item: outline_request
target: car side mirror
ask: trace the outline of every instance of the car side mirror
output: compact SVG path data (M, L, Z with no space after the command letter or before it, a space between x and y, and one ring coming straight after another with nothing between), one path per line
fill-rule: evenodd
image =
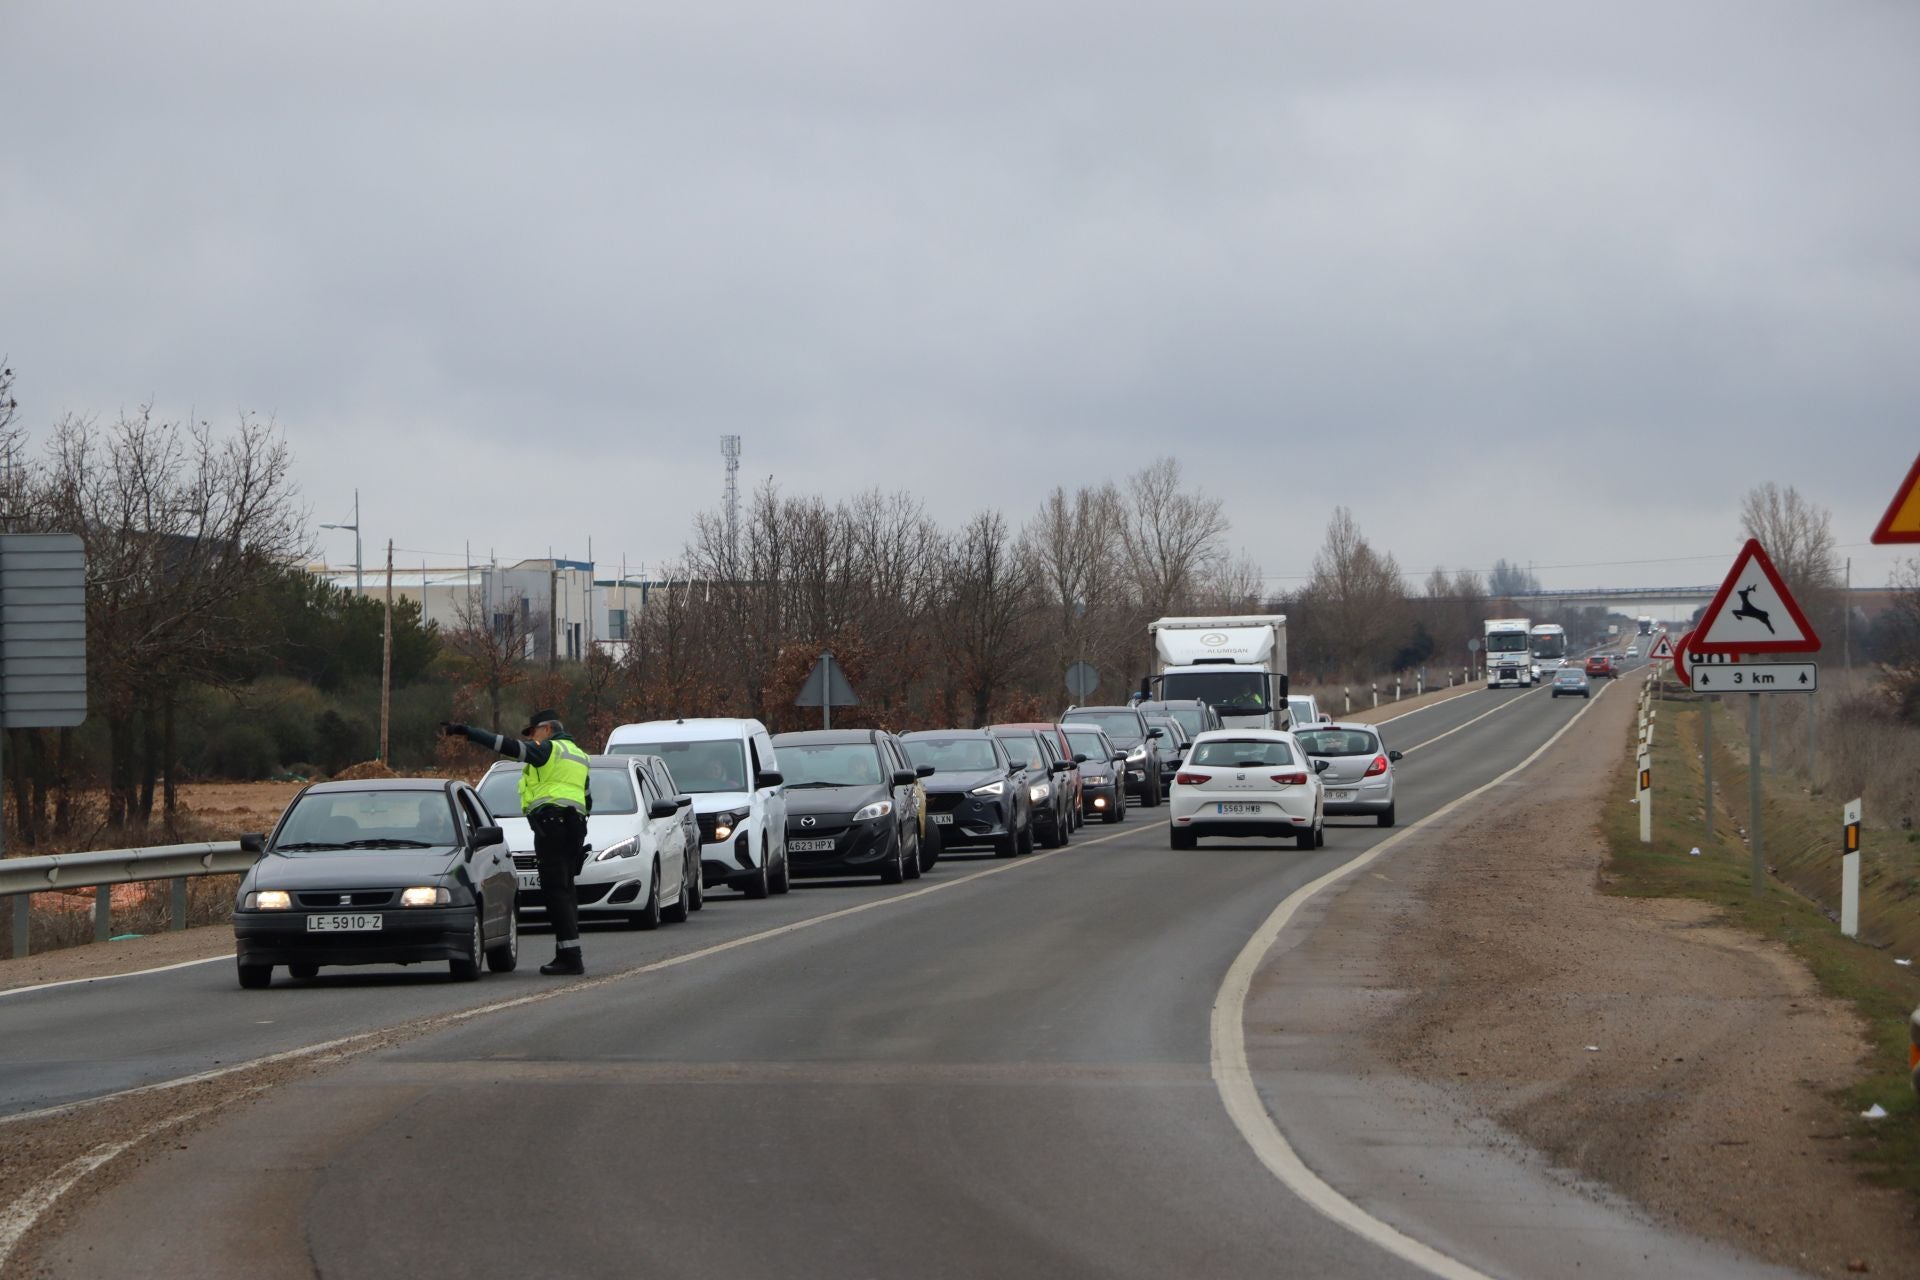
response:
M1073 763L1068 761L1063 760L1054 762L1049 769L1049 773L1059 774L1072 771L1075 767Z
M250 833L239 836L239 844L242 852L258 855L264 852L266 838L264 834L256 833Z
M475 850L498 845L505 843L505 837L503 829L497 825L478 826L474 830L472 840L472 846Z
M924 764L916 767L915 771L916 777L921 778L932 776L936 771L935 766L928 764Z
M1111 763L1118 764L1125 764L1128 758L1124 753L1117 753L1111 757Z
M1159 739L1164 737L1164 730L1156 727L1148 729L1146 737L1150 739Z
M1390 762L1399 762L1403 757L1403 752L1396 750L1389 750L1388 757Z
M693 802L693 797L689 794L682 794L674 796L673 801L676 809L682 809L691 806Z
M915 770L909 769L898 769L891 772L891 785L896 786L905 786L914 784L919 776Z
M1083 764L1088 762L1089 757L1083 753L1077 753L1072 757L1074 764Z
M680 807L674 800L665 798L652 801L649 807L649 817L655 819L671 818L677 816Z
M1330 766L1330 761L1323 758L1313 760L1314 770L1317 773L1321 773L1327 770Z
M755 775L755 789L763 789L778 788L784 784L784 774L777 770L762 770Z

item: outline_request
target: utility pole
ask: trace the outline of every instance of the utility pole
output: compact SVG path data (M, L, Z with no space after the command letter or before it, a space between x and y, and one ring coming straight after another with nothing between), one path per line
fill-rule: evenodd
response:
M379 762L390 765L390 707L392 652L393 574L393 543L390 538L388 546L383 636L383 650ZM423 570L422 597L425 591Z
M552 560L550 550L550 584L548 624L549 658L549 670L553 671L557 663L558 633L557 605L558 601L557 585L558 575L557 562Z
M1850 673L1851 669L1851 583L1851 557L1845 561L1845 575L1843 582L1842 602L1843 606L1843 669Z

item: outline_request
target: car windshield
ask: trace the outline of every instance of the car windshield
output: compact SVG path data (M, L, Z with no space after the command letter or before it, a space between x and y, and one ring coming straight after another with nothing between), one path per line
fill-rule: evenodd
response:
M856 786L872 786L882 782L878 752L872 743L800 744L788 742L776 746L788 788Z
M1292 749L1284 742L1261 740L1227 740L1217 739L1200 743L1195 746L1188 763L1192 765L1225 768L1238 768L1295 764Z
M1533 647L1537 656L1550 659L1559 658L1565 656L1565 634L1549 632L1547 633L1536 633L1533 637Z
M1307 755L1324 757L1365 755L1377 752L1378 744L1373 734L1360 730L1319 729L1301 732L1296 735Z
M1486 640L1486 648L1489 652L1502 653L1526 651L1529 647L1529 637L1523 633L1496 633L1488 636Z
M618 766L598 766L589 770L589 791L592 815L632 814L638 811L638 801L628 769ZM519 795L520 770L516 768L496 768L483 779L478 790L489 811L496 817L524 817Z
M1102 742L1100 734L1094 731L1066 726L1063 729L1074 752L1086 755L1090 761L1099 761L1107 759L1112 753L1107 745Z
M1194 699L1206 702L1222 714L1247 714L1263 712L1267 709L1267 677L1264 672L1224 670L1170 674L1162 678L1162 694L1168 701Z
M1179 724L1188 736L1194 736L1207 729L1204 713L1198 708L1175 708L1168 711L1167 716Z
M993 744L984 738L912 739L904 743L909 760L916 766L931 766L938 772L982 772L995 770L999 767Z
M665 761L683 792L691 794L749 791L744 746L738 739L715 739L698 741L644 743L634 742L609 745L606 755L657 755Z
M1066 714L1071 721L1096 725L1115 741L1134 742L1143 737L1139 715L1132 711L1073 711Z
M1037 766L1045 762L1037 736L1030 732L996 734L1015 765L1024 768Z
M278 851L367 848L448 847L457 843L452 811L445 792L437 788L415 790L391 789L309 792L299 798L286 816L273 845Z

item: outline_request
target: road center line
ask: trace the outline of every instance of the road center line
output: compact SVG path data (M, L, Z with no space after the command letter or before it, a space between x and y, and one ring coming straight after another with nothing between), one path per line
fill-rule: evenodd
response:
M1420 743L1404 748L1403 755L1426 748L1487 718L1518 705L1528 696L1533 696L1545 690L1541 688L1536 688L1509 700L1492 709Z
M1348 1199L1308 1167L1281 1132L1254 1084L1246 1047L1245 1016L1251 985L1262 963L1299 909L1329 886L1358 871L1447 815L1521 773L1551 749L1608 691L1603 689L1544 743L1515 766L1292 893L1278 905L1239 953L1217 993L1210 1020L1212 1074L1229 1118L1263 1164L1294 1195L1337 1224L1399 1258L1443 1280L1491 1280L1484 1273L1404 1233ZM1496 711L1521 701L1517 697Z

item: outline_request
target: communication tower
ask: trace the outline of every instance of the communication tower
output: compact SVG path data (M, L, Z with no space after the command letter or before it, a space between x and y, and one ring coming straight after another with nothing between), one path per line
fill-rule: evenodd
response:
M735 434L721 436L721 443L725 469L724 508L727 545L730 554L737 553L739 506L738 475L740 463L741 437Z

